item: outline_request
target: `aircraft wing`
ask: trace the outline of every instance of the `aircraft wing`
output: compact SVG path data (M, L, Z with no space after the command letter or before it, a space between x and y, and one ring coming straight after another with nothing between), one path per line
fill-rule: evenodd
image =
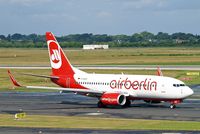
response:
M88 93L95 93L102 94L103 92L98 91L94 90L96 91L89 89L84 89L70 88L55 87L50 87L36 86L23 86L30 89L44 89L53 90L64 91L73 92Z
M41 89L56 90L60 91L73 92L83 94L91 93L92 94L102 94L105 92L101 91L98 91L90 89L85 89L69 88L55 87L51 87L35 86L26 86L22 85L18 82L16 80L12 74L11 74L10 70L8 70L8 74L10 78L10 79L14 86L27 88L30 89Z
M55 79L59 79L59 77L55 76L49 76L43 75L39 75L27 73L20 73L23 75L32 76L46 78Z

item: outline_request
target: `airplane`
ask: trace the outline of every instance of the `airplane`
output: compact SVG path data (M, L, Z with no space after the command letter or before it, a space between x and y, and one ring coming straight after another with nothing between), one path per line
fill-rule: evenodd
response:
M54 83L61 87L53 87L31 86L26 86L22 85L18 82L16 80L8 69L8 74L13 84L18 87L22 87L34 89L45 89L58 90L62 92L75 92L73 93L93 97L97 97L99 100L97 104L98 108L102 108L110 106L114 106L129 107L132 101L137 100L143 100L148 103L157 103L166 102L170 103L170 108L172 109L176 107L176 105L180 103L185 99L193 94L193 90L188 87L181 81L177 79L169 77L163 76L161 71L158 67L158 75L136 75L114 74L103 74L87 73L72 66L53 34L50 32L46 32L46 37L51 67L51 73L49 76L32 74L25 74L38 77L48 78Z

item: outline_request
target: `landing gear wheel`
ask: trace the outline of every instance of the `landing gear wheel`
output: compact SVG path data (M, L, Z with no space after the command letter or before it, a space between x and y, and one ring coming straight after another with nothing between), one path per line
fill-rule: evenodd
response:
M176 105L172 104L170 105L170 109L172 109L176 108Z
M105 106L100 100L97 104L98 108L104 108Z
M130 107L131 105L131 101L128 99L127 98L125 105L124 103L123 107Z

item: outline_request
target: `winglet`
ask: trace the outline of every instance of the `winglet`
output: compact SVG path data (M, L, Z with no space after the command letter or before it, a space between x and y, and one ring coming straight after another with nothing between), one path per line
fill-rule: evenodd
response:
M18 86L16 87L21 87L21 86L16 80L11 73L9 69L8 72L8 74L10 78L11 82L12 80L13 85Z
M163 76L163 74L159 66L157 68L157 76Z

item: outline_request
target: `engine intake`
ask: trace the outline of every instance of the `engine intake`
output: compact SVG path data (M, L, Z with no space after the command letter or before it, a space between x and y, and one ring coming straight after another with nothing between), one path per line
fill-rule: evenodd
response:
M126 99L125 95L124 95L117 93L104 93L101 97L100 99L103 104L106 105L121 105L121 106L125 104L126 103Z

